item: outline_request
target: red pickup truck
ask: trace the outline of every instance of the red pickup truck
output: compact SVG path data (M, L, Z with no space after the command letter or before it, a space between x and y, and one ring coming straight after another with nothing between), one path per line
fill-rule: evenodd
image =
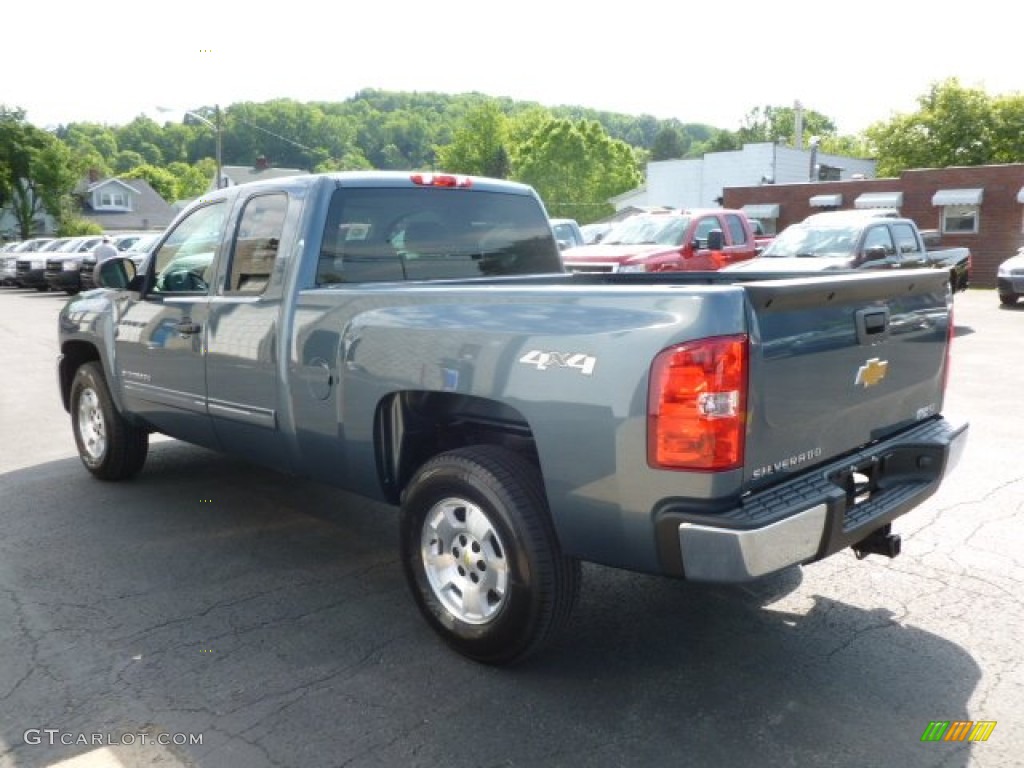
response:
M566 249L562 252L564 267L571 272L626 272L715 271L727 265L753 258L757 253L757 247L750 221L742 211L726 209L684 209L651 212L634 215L615 226L599 243Z

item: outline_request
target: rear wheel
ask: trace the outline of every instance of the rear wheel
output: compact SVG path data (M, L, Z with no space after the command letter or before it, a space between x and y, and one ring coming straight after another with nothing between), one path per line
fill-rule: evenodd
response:
M401 553L407 581L417 605L430 625L452 648L472 659L489 664L505 664L523 659L540 648L570 617L579 592L580 568L578 561L561 554L551 522L539 473L533 465L509 450L492 446L477 446L444 453L427 462L413 478L403 500L401 522Z
M76 372L71 386L70 401L73 430L80 459L88 470L98 478L112 481L130 478L142 470L148 451L148 433L128 423L117 410L110 395L100 363L90 362L82 365Z
M1018 295L1014 293L1006 292L1007 293L1000 292L999 297L1000 303L1005 306L1010 306L1015 305L1018 299Z

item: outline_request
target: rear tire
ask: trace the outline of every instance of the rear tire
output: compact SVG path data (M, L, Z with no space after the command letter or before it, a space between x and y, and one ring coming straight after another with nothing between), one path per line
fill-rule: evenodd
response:
M1011 306L1016 304L1018 299L1018 295L1014 293L1000 293L999 296L1000 303L1005 306Z
M148 432L130 425L117 410L110 394L99 362L87 362L77 369L72 383L70 397L72 424L79 456L86 469L101 480L116 481L133 477L143 468L148 452Z
M541 648L569 620L580 590L580 562L561 553L551 521L539 472L532 464L511 451L495 446L474 446L451 451L429 460L414 476L403 498L400 529L403 567L414 600L430 626L456 651L478 662L498 665L520 661Z

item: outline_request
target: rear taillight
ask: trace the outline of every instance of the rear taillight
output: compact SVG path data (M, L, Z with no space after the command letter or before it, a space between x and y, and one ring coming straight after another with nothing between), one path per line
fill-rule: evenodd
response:
M748 340L744 334L706 339L669 348L659 354L652 365L648 401L648 464L656 468L687 470L719 471L739 468L743 462L747 394Z

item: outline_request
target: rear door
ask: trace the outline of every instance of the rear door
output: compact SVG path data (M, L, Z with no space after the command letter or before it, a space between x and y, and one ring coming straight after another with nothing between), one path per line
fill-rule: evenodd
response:
M282 243L290 242L299 202L290 207L290 196L284 191L263 189L239 203L237 219L230 224L232 234L226 253L225 268L219 272L209 307L206 362L208 407L220 445L224 450L260 463L279 465L285 454L279 420L279 358L287 351L280 349L279 334L285 263Z

